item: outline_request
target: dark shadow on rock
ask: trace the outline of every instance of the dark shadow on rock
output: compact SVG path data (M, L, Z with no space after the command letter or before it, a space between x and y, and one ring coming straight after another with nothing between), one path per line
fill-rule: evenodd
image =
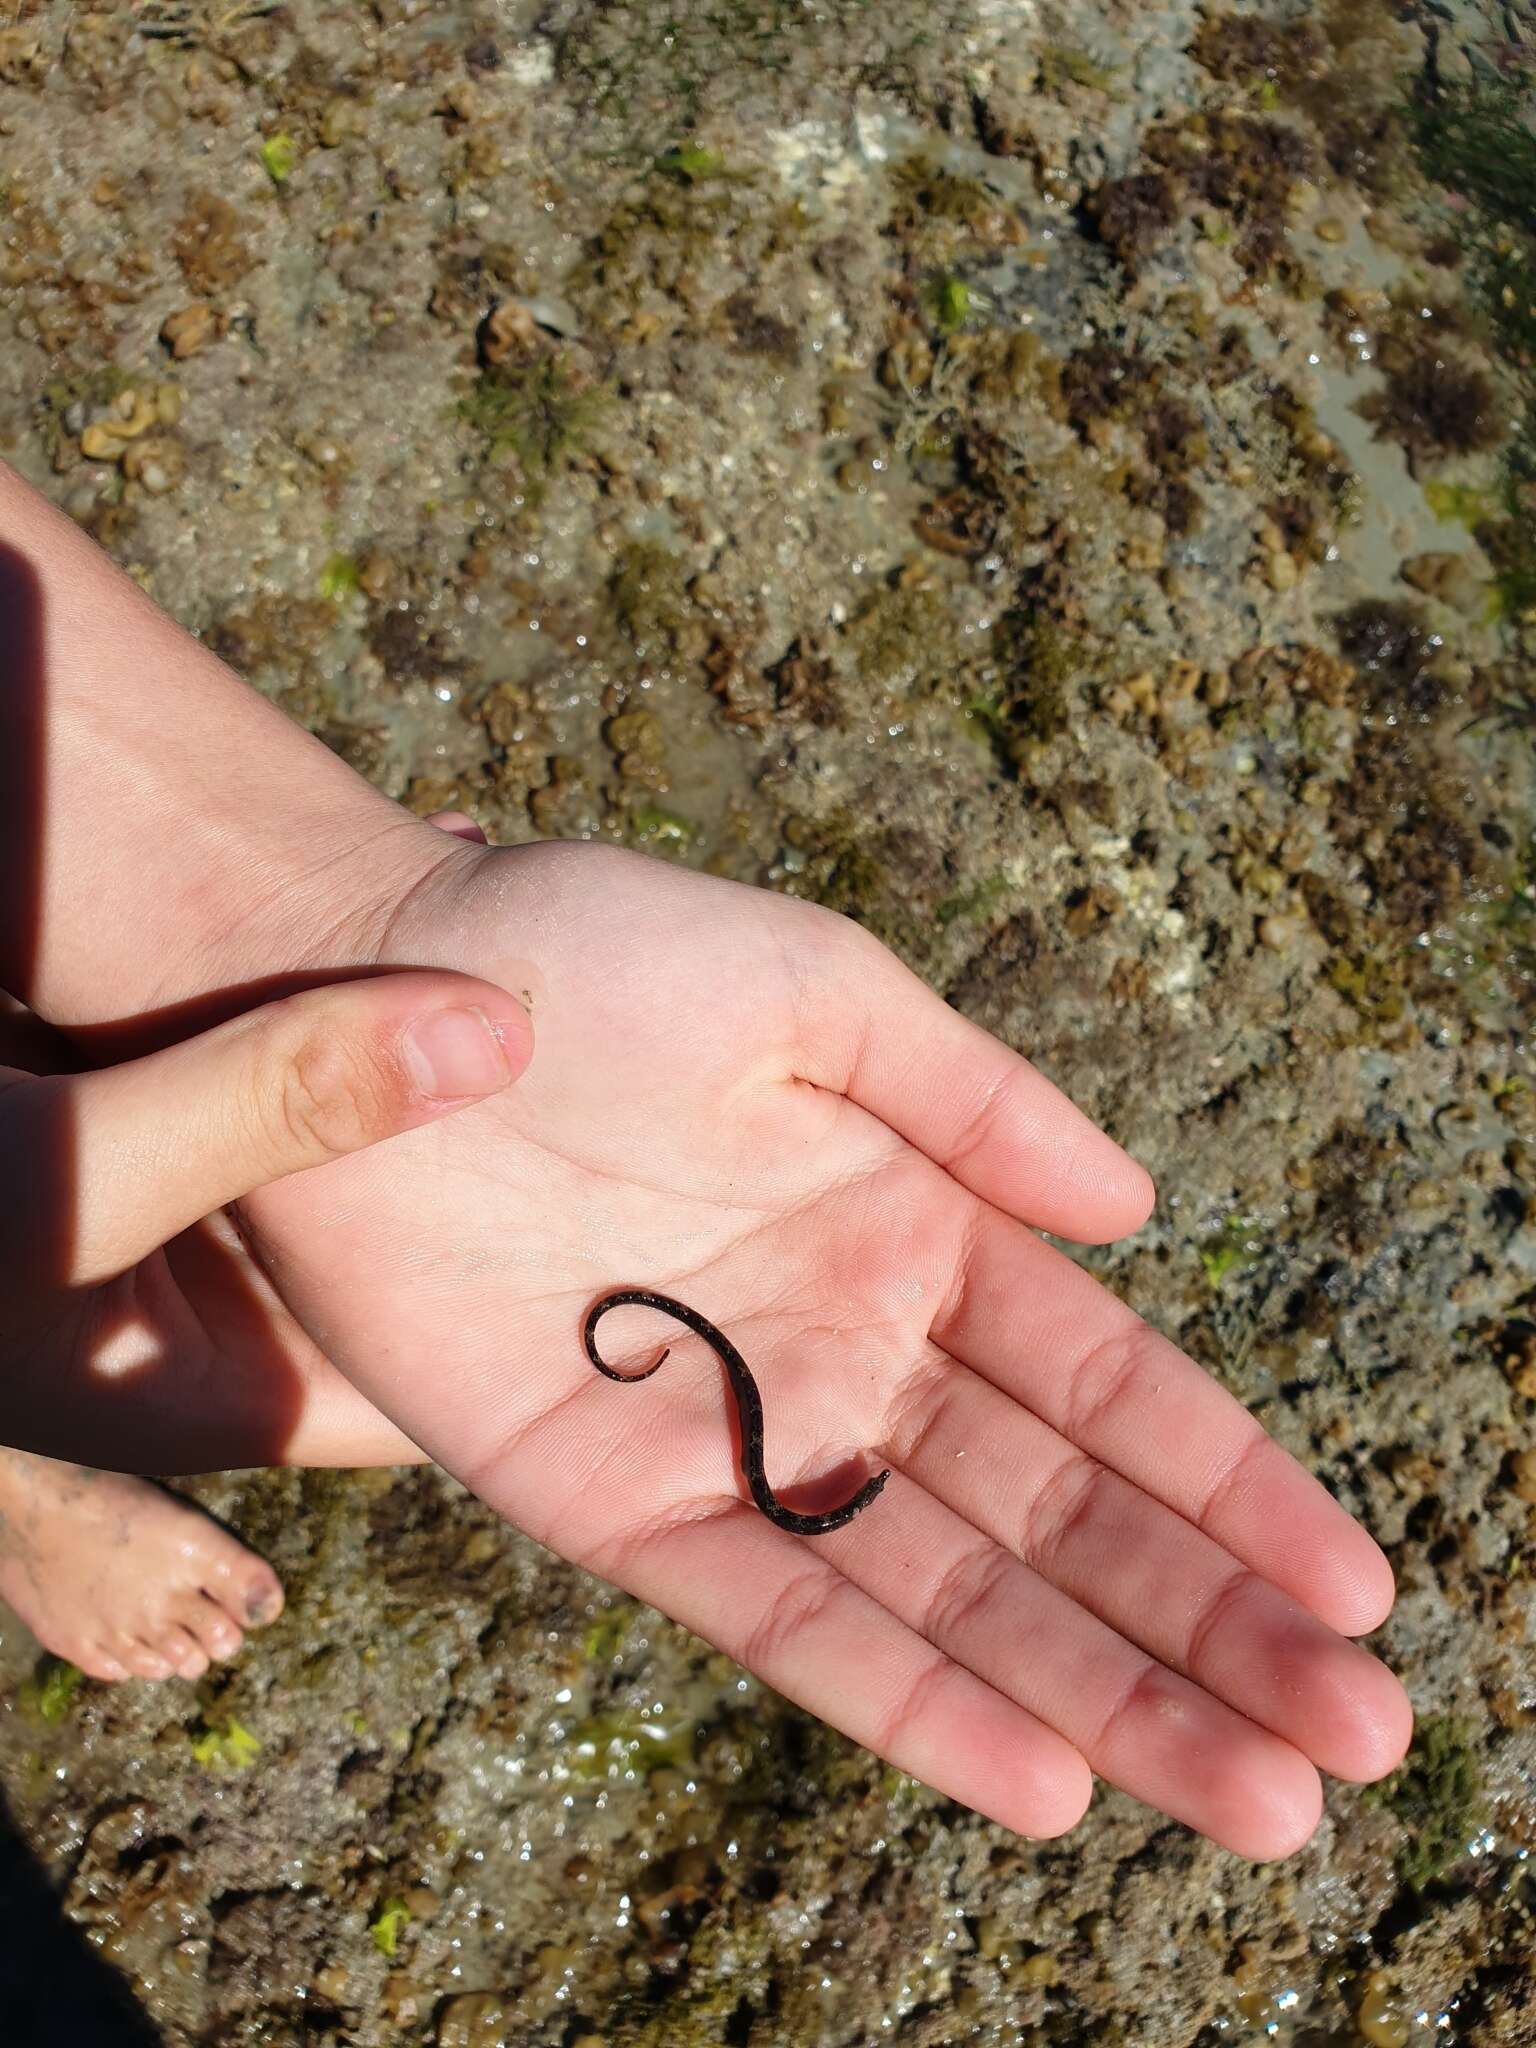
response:
M161 2036L130 1998L122 1982L68 1919L4 1807L0 1802L0 2036L9 2048L160 2048Z

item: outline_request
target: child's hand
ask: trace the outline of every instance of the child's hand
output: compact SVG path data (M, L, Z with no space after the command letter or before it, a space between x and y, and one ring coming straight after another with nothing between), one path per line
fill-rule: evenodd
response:
M221 1206L264 1182L310 1168L402 1132L507 1085L525 1064L531 1039L525 1012L501 990L456 975L402 973L316 990L273 1003L166 1051L92 1073L71 1073L65 1044L0 996L0 1443L104 1465L186 1470L281 1456L330 1463L334 1444L353 1462L408 1461L419 1454L325 1359L254 1263Z
M1306 1840L1320 1813L1317 1769L1370 1780L1399 1761L1411 1720L1397 1680L1345 1637L1375 1628L1391 1606L1392 1576L1375 1544L1234 1400L1028 1226L1096 1242L1138 1227L1153 1200L1147 1177L1022 1060L958 1016L856 926L812 907L608 849L545 845L496 853L460 845L398 912L379 957L484 975L531 1002L539 1052L519 1088L452 1119L261 1193L243 1208L265 1264L316 1340L407 1435L526 1531L700 1631L786 1694L933 1786L1026 1834L1068 1829L1087 1805L1090 1768L1249 1857L1280 1856ZM806 1506L828 1506L879 1464L895 1468L883 1495L842 1531L812 1540L782 1533L744 1497L729 1395L714 1357L674 1324L631 1308L603 1323L604 1355L632 1368L676 1346L658 1379L623 1388L595 1374L581 1347L581 1320L596 1296L624 1285L670 1292L718 1324L743 1352L764 1394L768 1478L780 1492L824 1480Z

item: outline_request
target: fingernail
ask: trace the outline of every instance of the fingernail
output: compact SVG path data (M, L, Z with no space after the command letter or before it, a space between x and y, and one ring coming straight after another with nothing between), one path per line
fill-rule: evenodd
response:
M443 1102L485 1097L505 1086L513 1076L500 1039L484 1012L474 1009L437 1011L411 1024L403 1038L403 1053L409 1071L424 1095Z

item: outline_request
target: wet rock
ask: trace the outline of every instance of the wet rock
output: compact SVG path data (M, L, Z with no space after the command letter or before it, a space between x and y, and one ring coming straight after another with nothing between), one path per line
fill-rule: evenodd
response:
M314 1980L314 1990L318 1998L327 2003L340 2006L346 2004L353 1980L345 1966L338 1964L328 1964L318 1971Z
M1266 578L1271 588L1281 593L1293 590L1301 575L1294 555L1282 549L1274 549L1266 556L1265 563Z
M1089 199L1088 206L1102 239L1132 274L1171 236L1182 214L1178 192L1168 174L1157 170L1137 173L1106 183Z
M414 2027L424 2014L430 1995L404 1971L391 1971L385 1980L380 1997L380 2009L387 2021L396 2028Z
M182 480L186 470L185 444L171 435L157 434L129 443L123 450L121 464L124 476L155 497L173 490Z
M291 1622L251 1642L209 1708L261 1731L261 1769L213 1777L160 1689L82 1687L68 1723L0 1715L5 1804L39 1859L77 1873L66 1911L116 1950L167 2042L482 2036L566 2048L1100 2039L1183 2047L1275 2025L1278 2038L1358 2040L1366 1977L1388 1963L1400 2003L1491 2047L1523 2038L1525 1914L1516 1849L1533 1829L1525 1605L1533 1368L1521 1223L1534 1136L1521 517L1532 487L1505 462L1530 414L1528 355L1493 348L1524 317L1528 207L1485 223L1478 193L1519 170L1476 115L1441 179L1408 131L1466 114L1462 88L1410 74L1433 7L978 6L728 10L553 0L537 26L384 0L358 17L325 11L25 1L13 26L46 57L0 106L0 443L181 616L326 743L416 809L468 807L501 837L621 840L861 917L1146 1158L1165 1191L1133 1240L1089 1255L1116 1294L1197 1355L1388 1543L1400 1599L1383 1641L1433 1726L1379 1799L1331 1787L1318 1839L1279 1869L1253 1870L1107 1791L1083 1828L1043 1848L977 1822L831 1736L644 1609L589 1634L602 1591L427 1472L208 1481L210 1504L274 1557ZM209 309L185 358L188 419L128 393L167 309ZM1458 0L1452 41L1519 63L1491 6ZM382 2006L388 1961L369 1928L388 1897L413 1914ZM163 437L191 458L165 506L147 469ZM1416 567L1427 549L1498 583L1497 619L1458 570ZM1487 375L1505 431L1435 360ZM1356 400L1412 401L1379 444Z
M233 206L226 200L208 191L198 193L175 229L171 248L187 281L208 297L228 289L247 275L257 260L245 238L243 221Z
M207 347L217 334L218 324L214 308L205 301L196 301L168 315L159 330L160 338L176 359L181 360L197 354Z
M1408 2048L1413 2030L1409 2016L1387 1973L1379 1970L1368 1977L1356 2016L1361 2039L1373 2048Z
M545 345L538 323L527 307L516 300L499 302L485 317L477 333L477 344L482 362L494 368L508 362L530 362Z
M342 94L334 97L327 102L320 115L316 128L317 138L324 148L335 149L367 131L367 111L363 102L354 96Z
M1487 586L1466 554L1452 551L1434 551L1417 555L1404 561L1400 574L1412 587L1463 614L1477 614L1487 606Z
M497 1994L481 1992L460 1995L447 2000L438 2016L436 2039L439 2048L514 2048L514 2012Z

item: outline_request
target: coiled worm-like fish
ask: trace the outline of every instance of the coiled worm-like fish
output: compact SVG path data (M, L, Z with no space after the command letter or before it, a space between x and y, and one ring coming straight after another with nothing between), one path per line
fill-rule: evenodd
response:
M616 1307L631 1305L654 1309L684 1324L711 1347L727 1371L739 1412L742 1434L742 1467L754 1503L775 1525L797 1535L812 1536L829 1533L845 1525L878 1497L891 1473L886 1469L865 1482L843 1505L819 1514L800 1513L780 1504L767 1479L764 1467L764 1412L757 1384L742 1355L721 1331L695 1310L662 1293L641 1289L620 1289L600 1297L587 1312L583 1328L584 1345L591 1364L607 1378L623 1383L634 1383L654 1375L669 1354L669 1347L644 1371L622 1374L606 1364L597 1347L595 1330L602 1317Z

